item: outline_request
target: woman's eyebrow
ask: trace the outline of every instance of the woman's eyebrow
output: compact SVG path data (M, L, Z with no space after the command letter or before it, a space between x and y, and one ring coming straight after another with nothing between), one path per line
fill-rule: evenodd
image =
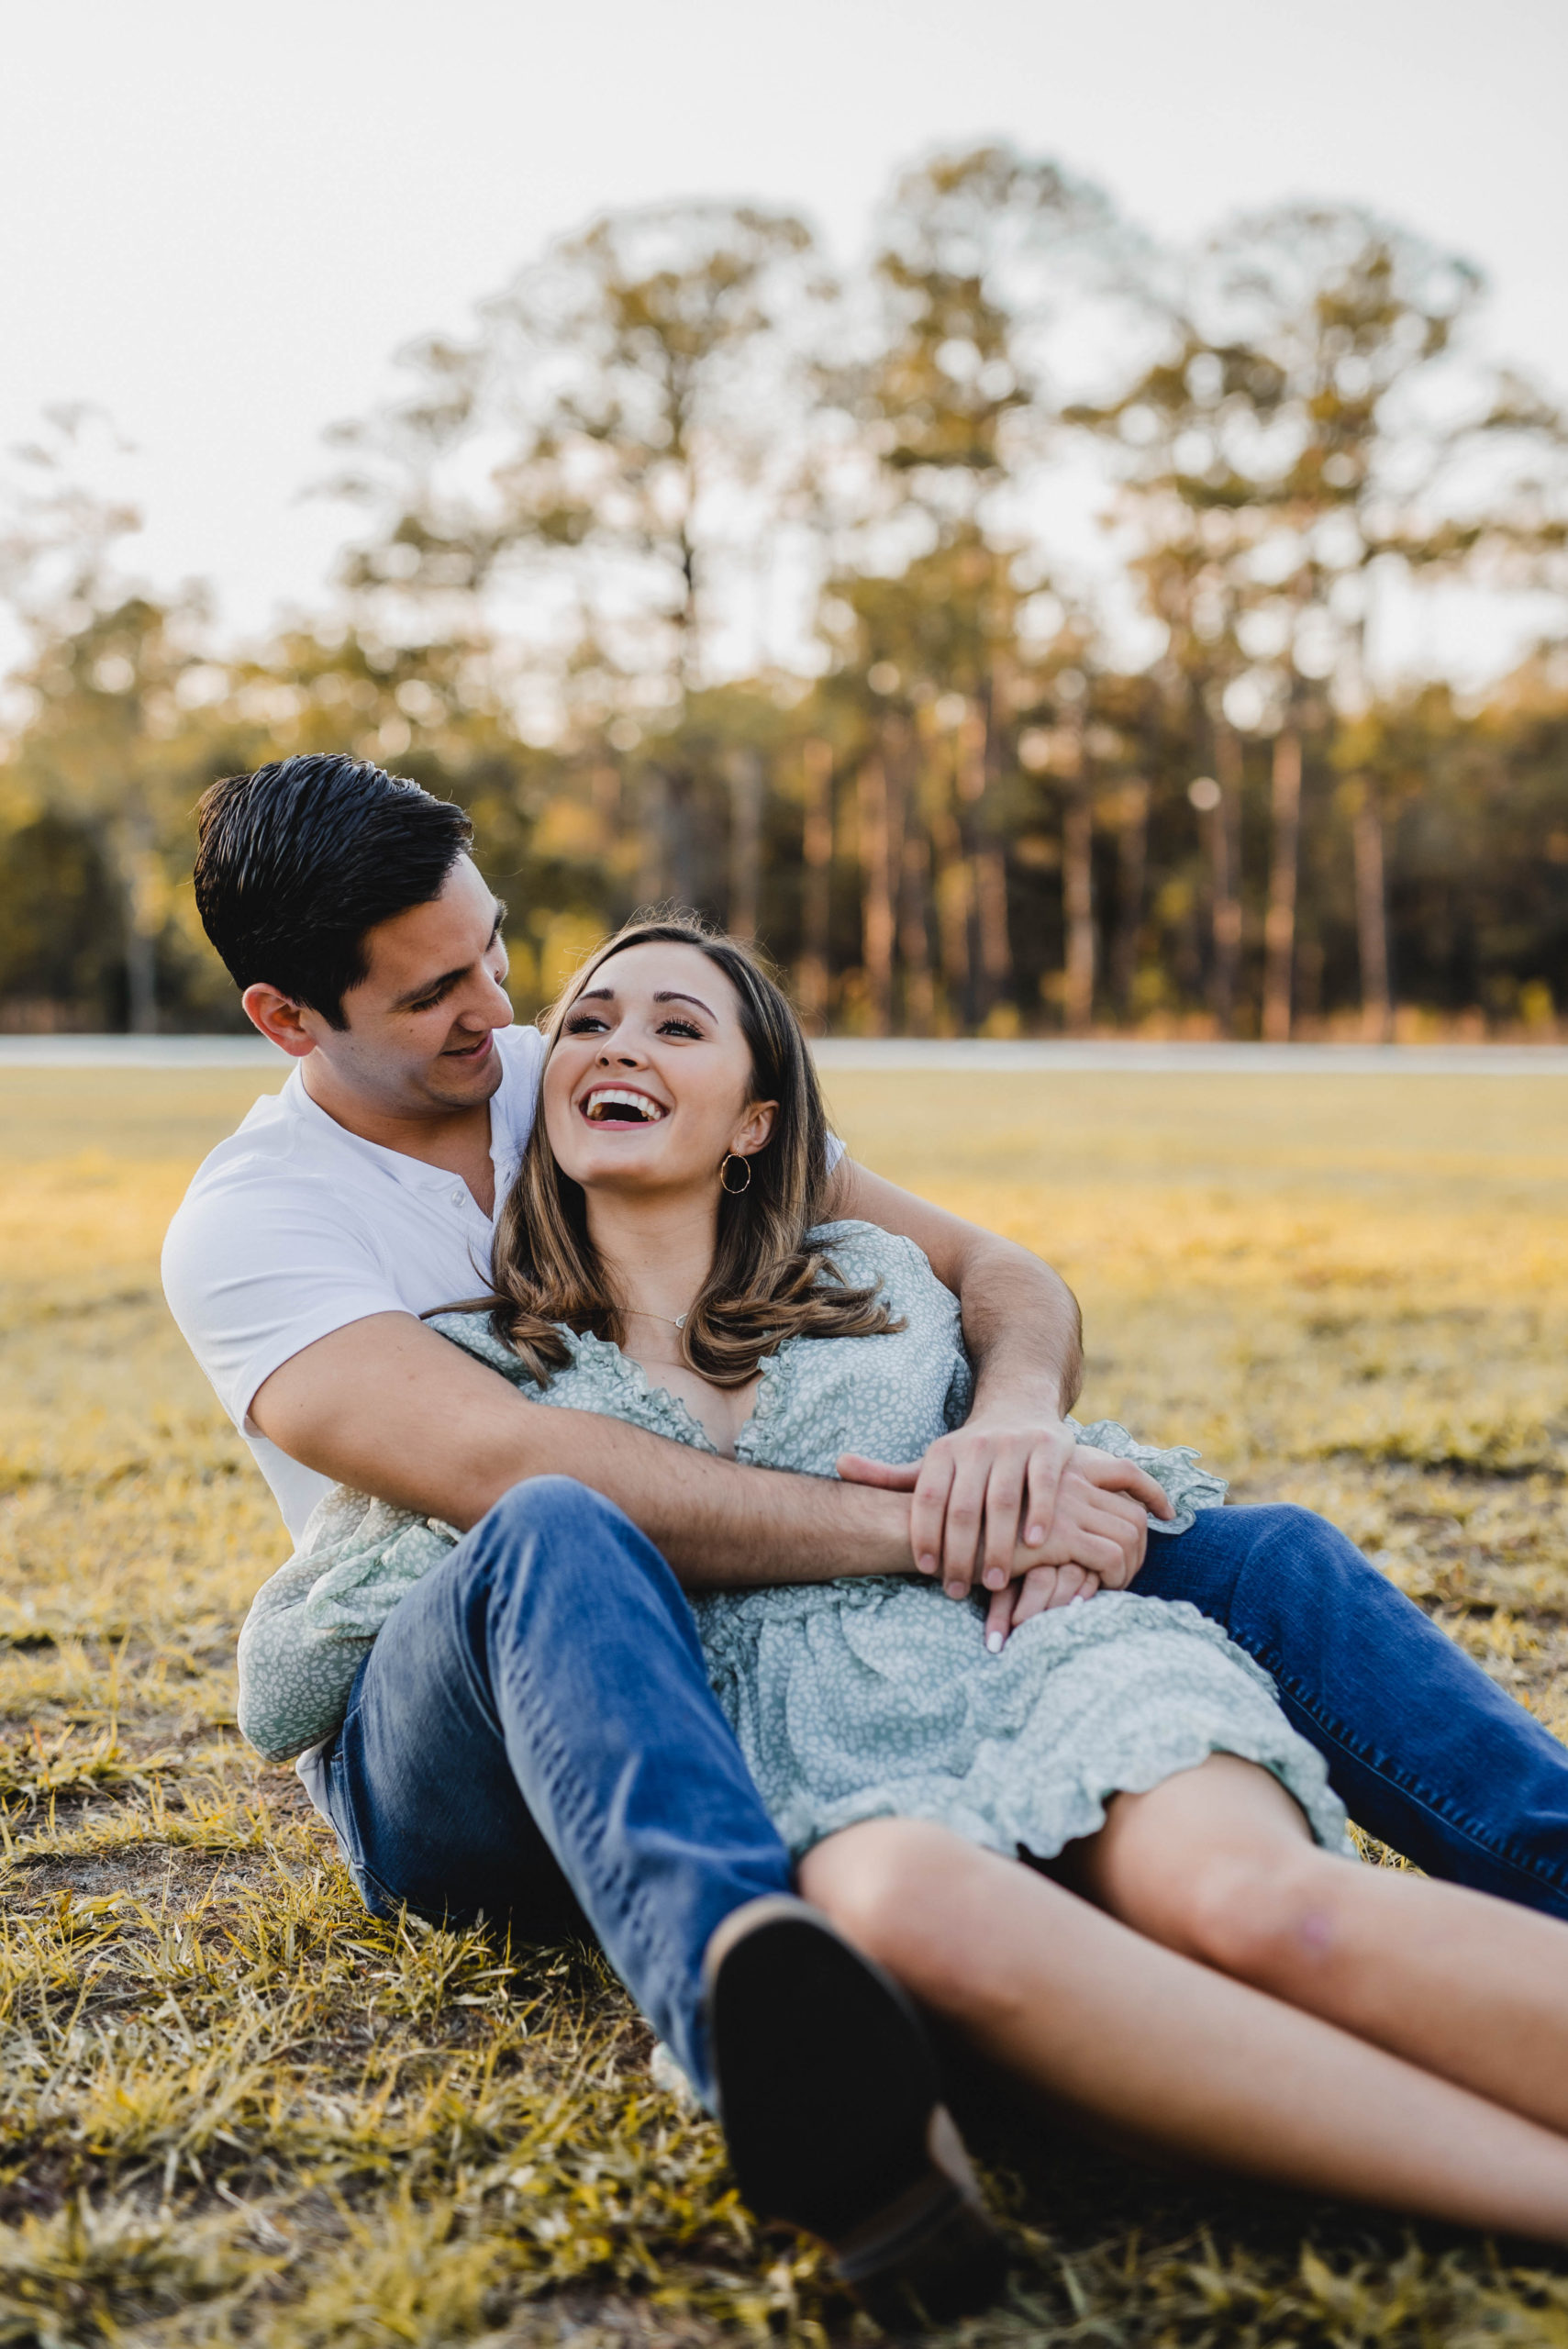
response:
M662 990L655 993L652 999L655 1003L661 1004L675 1001L684 1001L692 1004L702 1010L717 1022L717 1014L700 998L679 990Z

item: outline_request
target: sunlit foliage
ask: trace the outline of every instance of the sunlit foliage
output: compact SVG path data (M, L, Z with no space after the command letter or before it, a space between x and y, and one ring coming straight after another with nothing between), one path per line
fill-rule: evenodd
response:
M227 641L199 593L157 594L129 569L130 512L81 489L83 416L62 409L0 485L0 586L28 644L0 718L0 1025L182 1027L238 1019L190 899L193 801L212 777L300 749L350 749L472 806L483 859L513 907L517 1004L534 1009L585 932L672 896L769 941L814 1025L866 1032L1084 1032L1097 1025L1212 1033L1419 1035L1435 1022L1544 1038L1568 995L1568 424L1551 395L1485 359L1473 331L1481 282L1463 259L1351 205L1306 204L1234 220L1190 247L1159 247L1049 160L991 145L929 157L896 178L858 265L837 272L803 217L741 204L674 202L606 215L550 242L459 330L408 344L395 397L333 431L348 539L329 607L250 647ZM1440 594L1508 598L1523 665L1477 704L1440 680L1398 684L1384 639ZM1111 528L1096 571L1061 518L1088 495Z

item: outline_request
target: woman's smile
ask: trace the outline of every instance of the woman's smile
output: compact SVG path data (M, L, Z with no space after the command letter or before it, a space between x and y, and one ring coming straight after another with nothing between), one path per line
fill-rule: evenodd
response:
M669 1113L667 1107L643 1088L622 1085L595 1083L580 1097L577 1106L581 1115L589 1122L601 1129L630 1130L661 1123Z

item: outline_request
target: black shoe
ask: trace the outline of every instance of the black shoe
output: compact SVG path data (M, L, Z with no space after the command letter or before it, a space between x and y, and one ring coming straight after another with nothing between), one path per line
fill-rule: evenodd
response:
M825 2240L834 2252L838 2274L879 2321L895 2331L922 2318L945 2321L978 2310L994 2299L1004 2280L1004 2256L953 2122L940 2101L936 2061L918 2018L899 1987L804 1901L782 1897L756 1900L732 1915L712 1938L705 1967L707 2026L721 2121L743 2199L761 2220L784 2221Z

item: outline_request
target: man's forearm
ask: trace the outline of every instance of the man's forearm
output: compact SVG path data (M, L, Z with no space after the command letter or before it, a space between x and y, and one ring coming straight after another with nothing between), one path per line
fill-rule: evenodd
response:
M264 1433L292 1457L342 1484L467 1530L514 1485L532 1475L567 1473L616 1502L654 1542L691 1588L816 1582L841 1575L911 1572L908 1496L723 1461L611 1418L522 1400L503 1380L407 1315L369 1317L323 1339L275 1372L255 1397L250 1414Z
M1038 1394L1040 1406L1053 1417L1064 1417L1078 1398L1083 1372L1081 1314L1073 1292L1051 1268L1028 1252L986 1234L987 1245L966 1269L960 1292L965 1344L977 1371L973 1417L982 1417L995 1405L1013 1408Z
M555 1421L544 1442L550 1473L567 1472L617 1503L661 1550L684 1585L690 1589L813 1583L842 1575L907 1574L912 1570L908 1497L830 1480L724 1461L596 1414L523 1405L524 1413ZM545 1464L520 1466L517 1455L506 1446L475 1464L468 1492L474 1520L523 1475L542 1473Z
M939 1278L960 1300L966 1347L976 1370L975 1416L995 1408L1058 1418L1073 1408L1082 1384L1081 1316L1073 1294L1052 1268L1029 1251L938 1208L848 1160L835 1177L834 1213L872 1221L914 1241L927 1254Z

